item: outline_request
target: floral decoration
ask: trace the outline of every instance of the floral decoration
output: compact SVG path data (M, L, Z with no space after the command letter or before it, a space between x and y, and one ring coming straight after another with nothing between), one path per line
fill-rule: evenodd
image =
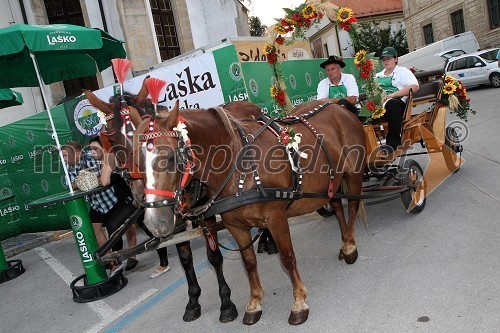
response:
M442 91L440 102L445 105L449 108L451 113L455 113L461 120L467 121L468 113L476 114L476 111L470 108L470 98L467 98L467 94L465 86L460 81L449 75L445 75L444 80L444 85Z
M361 108L360 116L366 117L365 122L369 123L376 119L378 119L384 115L386 111L382 104L385 93L379 86L375 77L376 74L377 62L373 57L373 53L368 54L366 50L359 50L354 57L354 64L360 71L360 76L365 80L364 87L367 97L367 101Z
M331 22L337 22L341 28L352 33L356 30L352 29L357 22L350 8L336 6L326 0L307 0L305 3L294 9L283 8L287 16L280 19L276 19L277 23L268 30L271 41L265 45L264 50L268 63L271 65L276 82L270 90L271 95L281 110L280 115L282 117L287 115L293 108L292 104L286 93L286 87L284 78L280 70L280 64L281 60L277 52L277 45L290 44L297 39L306 39L305 32L314 24L319 23L321 19L325 16L329 18ZM290 36L290 41L285 41L285 35Z

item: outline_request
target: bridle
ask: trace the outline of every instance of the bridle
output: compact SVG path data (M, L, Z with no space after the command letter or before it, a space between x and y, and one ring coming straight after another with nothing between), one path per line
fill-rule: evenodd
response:
M148 202L145 200L140 204L147 208L159 208L167 206L174 206L174 213L180 213L180 207L186 186L190 183L193 173L193 169L195 165L194 160L194 153L191 147L190 141L186 133L182 135L180 128L185 120L179 116L178 119L178 126L172 130L164 132L160 131L155 131L156 122L157 118L153 116L149 119L149 123L145 133L139 135L138 140L146 149L146 154L152 154L156 146L156 139L165 137L177 139L177 146L175 149L175 153L177 160L177 169L182 175L179 180L178 188L174 191L144 187L144 193L147 194L159 195L168 198L166 199Z

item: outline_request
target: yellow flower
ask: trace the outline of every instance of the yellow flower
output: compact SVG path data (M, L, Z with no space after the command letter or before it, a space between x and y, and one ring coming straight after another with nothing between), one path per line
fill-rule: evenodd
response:
M354 59L354 63L357 65L364 62L366 59L367 51L365 50L359 50L355 55Z
M264 47L264 51L263 51L265 55L274 54L276 51L276 47L272 44L266 43Z
M350 20L353 14L352 10L350 8L344 7L342 8L340 8L337 13L337 20L341 22L346 22Z
M447 83L443 88L443 93L448 94L453 94L456 90L457 89L456 85L450 82L451 83Z
M308 4L310 5L306 5L302 11L302 14L305 19L307 19L313 17L316 13L315 6L312 4Z
M286 32L285 28L281 25L275 25L275 27L274 28L277 33L282 35L286 33Z
M384 115L386 111L386 109L380 106L377 106L377 107L373 113L372 115L372 119L378 119Z
M270 95L274 98L278 95L279 91L279 89L277 85L272 85L270 89Z
M285 18L285 20L289 25L293 25L293 26L297 25L297 22L294 20L290 18Z

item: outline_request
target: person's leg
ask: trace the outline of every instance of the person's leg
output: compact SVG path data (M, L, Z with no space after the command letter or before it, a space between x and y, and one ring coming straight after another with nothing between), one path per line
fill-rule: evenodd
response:
M151 278L155 278L169 271L170 269L168 258L167 248L165 247L163 248L157 249L157 251L160 261L160 263L156 270L151 274ZM143 214L137 219L137 223L141 229L145 232L148 237L153 237L152 233L150 232L146 226L145 227L143 220L144 216Z
M137 244L136 224L132 224L128 230L126 232L126 236L129 249L130 248L136 246ZM128 261L127 259L127 264L125 269L128 271L133 269L137 266L138 262L138 261L134 255L133 257L129 257Z
M406 106L404 102L399 99L389 99L385 106L386 112L383 118L388 121L388 133L386 139L386 144L390 146L394 149L401 144L402 115Z
M103 245L107 240L107 238L102 229L102 223L92 223L95 235L98 245L99 246Z
M337 104L342 106L350 111L354 114L356 115L359 113L359 109L357 108L351 103L348 100L344 99L340 99L337 103Z

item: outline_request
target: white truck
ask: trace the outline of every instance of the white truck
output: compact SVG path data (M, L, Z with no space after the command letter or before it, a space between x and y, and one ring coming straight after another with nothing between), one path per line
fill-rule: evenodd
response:
M398 58L398 65L409 68L414 68L418 70L431 70L444 69L446 62L449 58L468 53L476 52L479 48L477 40L472 32L467 32L455 35L433 43L402 56Z

